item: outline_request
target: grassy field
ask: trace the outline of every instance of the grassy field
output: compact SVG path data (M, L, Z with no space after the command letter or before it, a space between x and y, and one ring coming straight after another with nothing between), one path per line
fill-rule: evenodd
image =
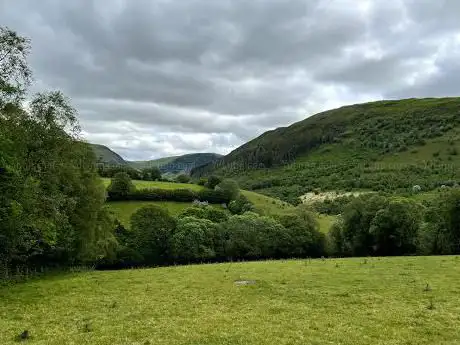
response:
M136 201L119 201L115 202L110 202L107 204L112 211L116 216L119 221L125 226L129 226L131 215L139 209L146 206L152 205L156 205L167 209L171 215L177 215L184 209L192 206L192 203L186 202L170 202L166 201L162 202Z
M177 214L185 208L191 206L191 203L165 202L119 202L115 203L109 203L109 205L116 213L120 215L120 219L129 219L130 215L138 208L150 204L156 204L167 207L171 214ZM272 198L264 195L249 191L241 191L254 205L257 212L264 214L276 214L291 209L293 206L278 199ZM134 180L133 182L136 188L157 188L174 190L172 189L189 189L198 191L204 188L204 187L194 184L188 184L168 182L148 181L144 181ZM110 184L110 179L106 178L102 178L106 187Z
M150 181L134 180L133 182L136 187L140 189L145 188L155 188L172 190L177 189L188 189L196 191L202 190L205 187L194 184L184 183L166 182L154 181ZM102 178L103 182L106 187L109 185L111 180L108 178Z
M460 257L367 258L239 263L174 267L153 269L78 273L44 279L0 289L0 344L14 344L14 337L27 328L31 335L30 344L62 345L67 344L120 345L131 344L284 344L399 345L458 344L460 337L460 306L458 302L460 273ZM254 285L236 285L235 280L256 280Z

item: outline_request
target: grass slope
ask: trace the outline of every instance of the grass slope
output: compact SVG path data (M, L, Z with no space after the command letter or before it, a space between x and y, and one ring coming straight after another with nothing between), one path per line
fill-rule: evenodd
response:
M159 206L163 208L166 208L171 215L177 215L182 212L186 208L193 206L191 203L183 202L177 202L159 201L155 202L143 201L118 201L116 202L111 202L107 203L109 208L120 222L125 226L129 226L131 217L137 210L143 207L153 205Z
M155 167L159 167L163 165L166 165L171 162L179 156L172 156L170 157L165 157L153 160L143 161L129 161L128 164L132 167L136 169L141 169Z
M0 344L15 344L14 337L27 328L32 337L28 343L53 345L70 344L117 345L132 344L214 344L275 344L408 345L457 344L460 337L460 306L458 302L460 271L460 258L445 257L368 258L239 263L174 267L138 270L78 273L32 281L0 290ZM242 279L257 280L256 285L238 286L233 281Z
M460 98L431 98L429 99L409 99L397 101L382 101L348 106L317 114L290 126L270 131L243 145L215 163L192 170L192 175L196 177L204 175L215 174L236 178L243 188L290 200L316 188L327 190L383 190L400 192L409 189L415 184L419 184L427 191L450 180L460 181L460 105Z

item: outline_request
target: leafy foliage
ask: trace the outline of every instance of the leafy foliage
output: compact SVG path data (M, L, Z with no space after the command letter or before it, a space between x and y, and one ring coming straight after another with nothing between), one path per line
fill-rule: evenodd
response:
M0 230L0 268L4 276L8 276L8 269L15 268L19 270L36 267L77 264L92 262L101 257L113 256L117 244L112 232L115 223L105 208L105 189L96 173L94 153L89 145L80 141L77 114L66 97L60 92L46 92L35 95L25 110L20 103L30 80L30 73L26 61L29 45L28 40L5 28L0 28Z
M176 230L171 240L171 244L172 254L175 260L182 262L189 262L207 260L215 257L215 253L213 247L213 233L215 232L216 224L207 219L197 218L188 216L179 219Z
M240 215L246 212L254 211L254 207L253 203L250 202L247 197L242 194L240 194L236 199L231 201L228 206L229 211L233 214L238 214Z
M107 189L109 197L114 200L123 200L136 190L136 189L130 177L126 172L120 172L115 175Z
M131 230L133 233L133 246L142 258L142 263L150 265L158 265L167 263L171 255L170 250L170 241L176 226L176 222L174 218L170 216L168 212L162 208L157 206L148 206L140 209L134 213L131 219Z

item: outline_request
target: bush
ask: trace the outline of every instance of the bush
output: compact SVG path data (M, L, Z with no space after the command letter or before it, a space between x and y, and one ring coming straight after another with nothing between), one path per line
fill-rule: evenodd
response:
M314 215L305 208L301 207L296 209L294 212L278 216L278 220L284 227L288 233L291 241L289 245L289 254L294 257L319 257L326 254L325 245L325 236L320 232L318 223Z
M401 199L397 200L391 200L386 207L377 211L370 225L369 233L374 237L374 245L373 250L375 255L399 255L412 254L416 252L416 243L421 223L422 216L420 207L410 200Z
M170 254L170 241L176 226L176 222L174 218L170 216L166 209L156 206L148 206L140 209L133 214L131 218L131 230L133 234L133 249L140 255L143 264L154 265L162 265L169 262Z
M228 210L233 214L238 214L238 215L242 214L246 212L252 211L254 210L254 206L244 195L240 194L236 199L231 201L228 206Z
M190 207L183 210L178 216L179 219L183 218L192 217L201 219L205 218L205 209L201 207L200 207L192 206L194 207Z
M216 224L206 219L201 219L193 217L186 217L179 219L176 230L171 239L171 248L174 259L180 262L193 262L211 259L216 256L213 247L213 235L215 231Z
M207 179L205 178L200 178L197 183L197 184L201 186L205 186L207 182Z
M135 187L129 175L125 172L118 172L112 179L110 184L107 189L109 198L112 200L123 200L129 196L129 195L135 191Z
M189 176L185 174L181 174L177 176L175 180L177 181L175 182L182 183L186 183L190 182L190 176Z
M211 176L210 176L205 184L205 188L206 187L210 189L214 189L221 181L222 180L218 177L213 175Z
M152 167L150 168L146 168L141 170L141 174L142 180L146 180L153 181L160 180L162 176L160 169L157 167Z
M228 200L234 200L238 197L240 193L239 188L237 182L231 179L226 179L217 185L215 188L216 191L220 191L224 193L227 196Z
M237 215L230 217L228 221L221 223L217 237L222 241L218 248L218 255L230 258L239 259L283 258L289 256L289 245L291 241L288 233L284 227L272 218L268 217L261 217L252 212L248 212L243 215Z
M435 200L426 213L426 219L427 224L424 228L420 238L421 246L426 252L433 254L460 254L460 192L457 188L443 191L438 200Z
M205 218L215 223L221 223L227 221L229 217L227 212L223 211L225 210L218 209L214 207L206 207L204 210L204 218Z

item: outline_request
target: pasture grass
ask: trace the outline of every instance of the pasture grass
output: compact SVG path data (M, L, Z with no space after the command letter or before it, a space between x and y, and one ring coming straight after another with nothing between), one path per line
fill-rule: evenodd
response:
M276 344L407 345L458 344L460 337L460 306L458 302L460 273L460 257L446 256L442 257L407 257L274 261L183 266L137 270L76 273L36 280L0 289L0 344L15 344L15 337L26 329L32 337L26 343L41 345L82 344L106 345L161 344L192 344L196 345L217 344ZM255 280L256 284L236 285L235 280Z
M154 205L159 206L168 210L171 215L175 216L182 212L185 208L192 207L192 203L188 202L157 201L117 201L115 202L108 202L107 205L121 223L126 226L129 226L132 214L142 207Z
M151 181L137 180L133 180L134 185L139 189L150 188L156 188L169 190L182 189L189 189L195 191L201 191L204 187L196 184L186 183L167 182L161 181ZM110 185L111 179L109 178L102 178L105 186L107 187Z

